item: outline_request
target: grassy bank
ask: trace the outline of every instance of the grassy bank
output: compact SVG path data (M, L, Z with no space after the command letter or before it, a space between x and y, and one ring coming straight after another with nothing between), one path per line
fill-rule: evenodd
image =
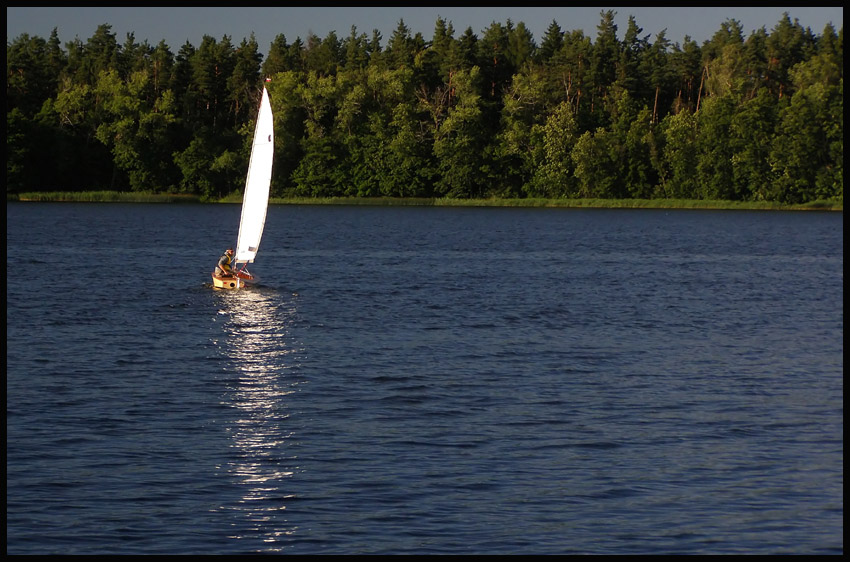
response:
M557 199L526 198L522 199L504 199L498 198L482 199L418 198L379 198L331 197L327 198L272 198L270 203L281 205L340 205L381 206L440 206L463 207L541 207L564 208L704 209L745 210L798 210L843 211L843 201L818 201L797 205L791 205L769 202L747 202L668 199ZM88 202L157 203L199 203L203 202L220 203L241 203L241 194L234 194L221 199L208 201L194 195L145 193L108 191L68 192L57 191L25 193L7 196L7 201Z
M196 203L201 201L199 196L184 194L164 194L145 192L92 191L78 192L55 191L51 192L37 192L23 193L16 195L7 195L7 201L69 202L140 203L172 203L181 202Z
M822 210L843 211L843 202L829 201L817 201L805 204L792 205L770 202L752 202L664 199L546 199L539 198L509 199L494 198L486 199L414 198L333 198L302 198L272 199L271 204L310 205L352 205L375 206L440 206L463 207L529 207L574 208L694 209L785 210Z

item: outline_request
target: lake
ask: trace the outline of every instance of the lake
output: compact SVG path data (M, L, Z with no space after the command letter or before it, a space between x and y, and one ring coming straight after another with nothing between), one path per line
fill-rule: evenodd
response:
M212 289L209 275L222 251L236 240L238 205L7 203L7 554L843 554L843 213L408 207L272 206L254 272L261 284L235 293Z

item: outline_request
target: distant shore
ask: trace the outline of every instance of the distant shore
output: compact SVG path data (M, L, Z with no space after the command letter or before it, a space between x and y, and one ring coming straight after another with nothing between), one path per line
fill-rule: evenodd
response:
M773 202L754 202L670 199L559 199L525 198L459 199L447 198L401 198L379 197L375 198L353 197L309 198L305 197L287 198L272 197L269 203L273 205L336 205L359 206L430 206L453 207L539 207L562 208L610 208L746 210L778 210L843 211L843 201L818 201L802 204L785 204ZM16 195L7 195L7 201L50 202L159 203L241 203L241 195L233 195L220 199L206 199L193 195L103 191L77 192L66 192L56 191L23 193Z

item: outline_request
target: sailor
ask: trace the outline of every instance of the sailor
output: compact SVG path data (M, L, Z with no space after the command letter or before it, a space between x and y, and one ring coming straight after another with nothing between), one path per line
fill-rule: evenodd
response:
M233 274L231 266L233 253L233 248L228 248L221 257L218 262L215 272L217 276L224 277L232 276Z

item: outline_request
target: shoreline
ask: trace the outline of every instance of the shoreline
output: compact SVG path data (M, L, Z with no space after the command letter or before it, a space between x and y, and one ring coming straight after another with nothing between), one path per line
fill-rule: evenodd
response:
M269 205L327 205L350 206L409 206L466 207L612 209L684 209L707 210L767 210L790 211L843 211L843 201L818 201L802 204L785 204L773 202L754 202L670 199L577 199L507 198L473 199L431 198L351 197L330 197L320 198L298 197L270 197ZM124 203L241 204L241 193L214 200L204 200L200 196L180 194L164 194L104 191L81 192L33 192L7 196L7 201L34 202L81 202Z

